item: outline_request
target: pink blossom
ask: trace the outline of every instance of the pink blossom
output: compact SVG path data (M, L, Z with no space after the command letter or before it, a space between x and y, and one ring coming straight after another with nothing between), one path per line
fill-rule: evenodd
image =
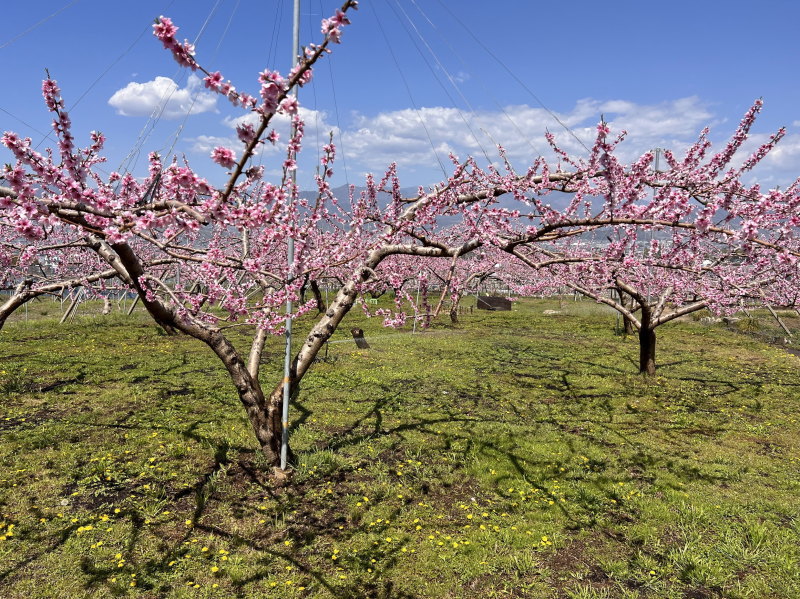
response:
M173 54L174 59L181 65L196 70L199 66L193 57L195 53L194 46L186 40L182 43L178 42L175 35L179 29L173 25L171 19L161 16L153 26L153 34L161 41L165 48L170 50Z
M203 79L205 87L214 91L218 91L222 82L222 77L221 72L217 71L212 73Z
M236 130L239 140L246 144L250 144L255 138L255 131L253 125L249 123L244 123L237 126Z
M153 26L154 34L157 38L163 41L174 37L178 30L178 27L173 24L170 18L161 16Z
M231 149L222 147L215 147L211 154L212 160L221 166L227 168L231 168L236 164L236 160L234 152Z
M295 77L298 72L302 69L305 68L297 81L297 84L302 87L311 81L313 73L311 68L305 65L301 62L291 69L289 76L291 78Z
M293 97L289 97L284 100L281 104L281 112L292 114L296 114L298 110L298 103L297 98Z

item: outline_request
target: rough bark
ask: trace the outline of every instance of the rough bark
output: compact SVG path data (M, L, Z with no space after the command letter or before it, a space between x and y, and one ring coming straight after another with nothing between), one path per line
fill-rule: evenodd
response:
M409 246L387 246L373 251L354 275L337 293L334 299L309 333L293 359L290 370L290 397L294 397L298 391L301 380L313 363L319 352L336 330L340 323L356 302L358 296L357 285L369 280L373 276L374 270L384 258L394 254L412 254L435 257L452 256L456 253L462 255L479 246L478 242L471 242L455 249L433 248L417 248ZM275 459L279 460L281 431L284 424L282 420L283 380L270 393L266 405L267 415L266 420L274 433L270 440ZM269 460L271 455L262 442L262 447Z
M241 402L244 406L260 448L269 464L276 466L280 463L280 404L278 401L277 419L276 423L273 397L267 403L257 377L253 377L242 359L231 343L218 331L209 331L205 334L197 327L178 322L178 326L184 332L204 341L214 352L223 363L237 391Z
M316 301L317 305L318 313L321 314L326 311L326 305L323 299L318 283L315 279L310 279L310 287Z
M623 313L621 313L623 320L623 334L626 336L633 335L636 331L636 326L634 322L630 317ZM634 310L634 300L618 288L617 290L621 305L627 310L632 311Z
M639 331L639 340L640 350L639 369L640 373L653 376L656 372L656 334L652 324L650 310L643 305L641 324Z
M248 370L251 376L257 379L259 375L260 364L268 334L264 329L258 329L253 339L248 360Z
M449 313L450 317L451 323L456 324L459 322L458 315L459 305L460 307L461 294L457 293L454 297L451 304Z
M132 248L125 243L110 245L98 237L93 237L91 247L110 264L120 278L135 289L144 306L156 322L169 332L181 332L206 343L223 363L236 389L267 462L275 467L280 464L282 432L287 423L282 422L283 381L266 397L259 383L257 359L263 348L263 340L256 336L246 363L220 329L180 313L175 306L162 301L155 292L162 283L153 277L147 276L141 263ZM420 247L402 245L388 246L373 251L354 275L339 291L334 300L308 335L292 362L290 374L290 396L296 395L301 380L312 364L318 353L355 303L358 295L357 286L369 280L378 264L390 254L411 254L434 257L453 256L456 252L463 254L479 246L479 242L473 241L458 248Z
M306 274L303 279L303 282L300 288L299 293L299 299L301 304L305 303L305 297L308 285L310 279L310 275Z
M271 419L272 415L257 377L252 375L247 365L231 343L219 329L179 314L175 307L164 303L153 293L148 293L143 286L144 280L144 270L132 248L124 243L111 246L104 256L126 282L135 288L144 306L157 323L170 333L181 332L201 341L211 348L226 368L247 414L262 451L270 464L278 465L280 457L280 418L278 415L278 427ZM152 285L157 283L151 279L148 283Z
M624 315L623 316L623 320L624 326L623 330L625 336L633 335L636 331L635 324L631 319Z
M175 312L156 299L151 298L142 285L142 279L145 273L141 263L132 248L126 243L110 245L95 236L94 241L96 245L95 250L102 257L114 268L118 271L120 278L135 289L143 304L153 318L164 330L169 336L178 333L175 324Z
M436 319L439 315L451 286L458 257L458 253L453 259L449 268L447 278L444 285L439 299L431 318ZM451 313L451 321L452 319L452 311Z
M176 316L172 323L176 329L206 343L223 363L237 391L240 401L244 407L263 454L270 465L275 466L280 465L281 423L280 397L276 400L272 395L267 401L258 379L256 366L254 376L231 342L218 330L198 323L186 321Z
M650 375L656 374L656 363L655 359L656 345L656 332L652 329L646 329L644 328L639 331L640 351L640 373Z
M0 306L0 329L1 331L7 319L16 309L25 304L25 303L29 298L25 292L26 282L20 283L15 292L9 299Z

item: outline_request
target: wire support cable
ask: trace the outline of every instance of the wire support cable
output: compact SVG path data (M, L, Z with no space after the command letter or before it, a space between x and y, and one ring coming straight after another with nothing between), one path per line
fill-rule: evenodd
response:
M184 130L189 117L201 93L203 89L199 84L193 95L188 109L182 119L180 124L176 130L171 144L165 155L167 158L172 155L175 147ZM211 57L211 62L215 62L223 42L226 37L240 4L240 0L237 0L235 5L224 30ZM216 10L219 5L219 0L211 13ZM205 23L207 24L211 17L211 14Z
M138 137L127 156L123 159L117 171L120 172L131 172L137 165L139 156L141 155L141 148L152 133L164 114L168 103L178 88L176 84L176 87L164 92L158 102L155 108L140 132ZM201 38L222 0L217 0L205 20L198 33L192 42L195 46ZM180 76L185 70L179 67L173 76L172 80L181 79Z
M448 176L447 171L437 151L429 130L414 99L409 83L401 68L381 22L376 12L372 3L369 5L391 56L395 66L403 82L412 105L429 142L432 150L446 180Z
M480 150L489 164L493 162L480 140L462 111L457 105L453 97L436 72L434 66L430 63L413 37L411 32L393 6L389 4L391 9L397 17L398 21L405 30L415 48L433 76L453 106ZM474 120L477 115L468 101L456 83L455 79L437 55L416 25L399 3L395 1L397 7L416 35L431 55L439 69L444 73L448 81L468 107Z
M586 144L582 141L572 129L560 119L556 113L546 106L543 102L502 60L487 47L479 37L475 35L459 17L450 10L442 0L436 0L440 5L470 36L474 41L506 71L552 118L571 136L588 152L590 151Z
M0 50L4 49L50 20L77 3L80 0L72 0L71 2L36 23L7 41L0 45Z
M440 33L438 38L446 44L452 54L459 62L462 68L466 72L478 82L483 92L483 95L491 99L493 103L504 117L519 135L520 139L524 139L533 152L537 156L542 154L541 150L532 142L529 135L524 132L504 107L500 103L491 88L487 86L483 78L479 76L475 77L474 73L470 72L470 68L464 61L460 54L450 42L448 38ZM439 29L423 10L415 0L411 0L412 3L422 16L437 33ZM497 144L486 129L480 128L492 141L496 146ZM464 98L473 113L476 113L469 102Z

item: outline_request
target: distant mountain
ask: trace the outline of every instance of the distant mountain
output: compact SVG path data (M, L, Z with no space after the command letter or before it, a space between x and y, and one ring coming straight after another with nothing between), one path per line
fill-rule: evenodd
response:
M547 203L551 205L555 210L563 210L568 206L571 200L571 194L566 194L555 192L547 198ZM498 206L504 208L512 210L519 207L512 195L508 194L498 197ZM347 202L349 195L349 185L342 185L331 189L334 196L342 202ZM401 195L405 198L409 198L416 197L418 193L418 187L405 187L400 189ZM441 217L439 220L440 225L445 228L456 224L460 219L455 216L450 217ZM316 198L317 192L312 190L300 191L301 197L307 200L312 200ZM363 186L355 186L354 193L356 197L367 188ZM388 205L389 201L389 193L382 193L384 201L383 206Z

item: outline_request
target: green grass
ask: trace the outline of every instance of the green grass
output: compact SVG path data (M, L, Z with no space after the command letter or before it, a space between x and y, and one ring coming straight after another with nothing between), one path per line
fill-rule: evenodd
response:
M292 482L279 488L270 480L232 386L211 352L191 339L165 337L141 315L79 316L63 326L56 325L58 304L32 304L29 321L19 318L0 333L0 594L3 598L90 597L343 597L800 598L800 429L797 418L800 384L799 358L742 334L693 322L675 323L659 329L659 375L651 380L638 375L636 341L614 335L614 315L588 301L563 303L562 314L543 316L542 311L560 307L555 301L525 301L512 313L473 313L455 327L441 322L423 334L382 330L378 321L354 312L337 333L327 355L303 381L300 397L292 412L293 446L299 460ZM262 378L267 388L280 378L282 341L271 340ZM359 351L348 338L350 326L362 326L373 349Z

